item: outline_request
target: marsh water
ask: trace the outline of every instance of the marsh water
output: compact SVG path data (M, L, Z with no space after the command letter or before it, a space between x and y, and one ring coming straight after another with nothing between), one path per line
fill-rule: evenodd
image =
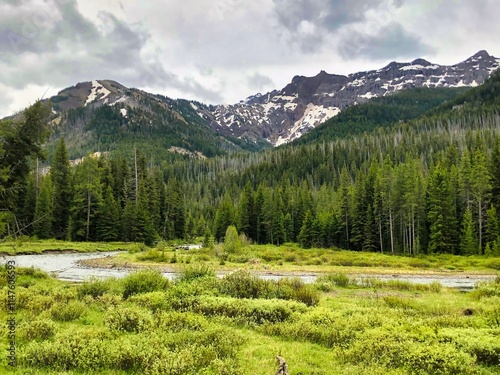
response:
M121 278L133 271L129 269L115 269L95 268L83 267L77 263L81 260L114 256L120 252L97 252L95 253L52 253L32 255L22 255L2 257L0 261L3 265L8 260L15 260L17 267L36 267L52 274L56 277L62 280L76 282L81 282L92 277L103 278L114 277ZM471 276L449 275L379 275L368 274L364 275L356 275L360 278L366 277L375 278L382 280L400 280L420 284L429 284L436 281L447 287L456 288L462 290L472 290L475 286L477 282L493 279L494 276L469 275ZM293 277L298 277L306 283L312 283L317 279L317 275L310 275L304 274ZM278 280L291 275L280 275L260 274L259 277L271 280ZM176 275L176 272L164 272L164 276L172 280Z

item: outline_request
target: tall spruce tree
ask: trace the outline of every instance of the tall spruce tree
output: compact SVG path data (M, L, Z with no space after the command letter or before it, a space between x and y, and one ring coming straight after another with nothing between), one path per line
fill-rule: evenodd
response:
M54 237L58 239L66 239L67 235L72 197L71 174L69 158L64 139L62 137L56 149L50 169L51 178L53 185L53 224L52 226Z
M34 235L41 239L47 239L52 237L53 207L53 202L52 198L53 194L53 189L50 174L44 177L42 182L40 192L38 195L38 199L36 203L33 226L34 230Z

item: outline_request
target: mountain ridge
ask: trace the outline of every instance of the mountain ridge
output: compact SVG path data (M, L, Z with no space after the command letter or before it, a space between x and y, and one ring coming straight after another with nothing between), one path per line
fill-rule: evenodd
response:
M55 125L69 111L84 108L98 108L103 105L118 106L123 120L134 121L128 117L130 111L139 108L153 117L154 110L160 110L172 121L177 121L181 124L194 124L205 132L213 132L224 138L222 148L234 150L257 150L263 147L277 146L294 141L350 106L367 102L370 98L386 96L398 91L416 87L474 87L479 85L500 67L500 60L483 49L465 60L454 65L439 65L418 57L410 62L399 62L393 61L380 69L358 72L347 75L330 74L323 70L313 77L297 75L292 78L291 82L280 90L276 89L264 94L257 93L235 104L207 105L198 101L182 99L174 99L133 88L128 88L118 82L110 80L96 80L88 82L82 82L61 91L52 98ZM168 146L182 147L192 152L198 151L186 140L185 146L179 142ZM149 126L158 120L149 119Z
M484 50L480 51L463 61L453 65L443 65L435 64L419 57L410 62L392 62L377 70L362 71L346 75L330 74L323 70L311 77L297 75L281 90L276 89L264 94L259 93L248 97L238 103L229 105L205 106L197 109L198 114L215 130L234 137L252 140L263 138L275 146L293 141L325 121L333 117L349 106L366 102L371 98L389 95L394 92L414 87L474 87L479 85L500 67L500 60Z

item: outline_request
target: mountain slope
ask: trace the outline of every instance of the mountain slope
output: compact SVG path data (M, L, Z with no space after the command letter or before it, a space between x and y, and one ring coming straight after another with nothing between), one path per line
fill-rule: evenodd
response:
M240 140L232 141L229 137L215 133L195 114L183 113L179 108L183 105L176 101L136 89L127 88L117 82L106 80L85 82L63 90L49 100L53 103L52 126L52 134L48 149L53 148L59 137L65 137L72 158L81 157L90 152L122 151L127 152L134 147L140 147L148 155L158 161L169 157L173 153L180 153L185 155L210 157L231 152L242 152L246 146L252 150L253 144L248 145Z
M239 103L231 105L205 106L192 102L197 113L213 129L223 134L255 142L263 138L275 146L289 142L300 137L346 108L355 104L367 102L370 98L386 96L398 91L418 87L458 88L463 87L474 87L483 83L499 66L500 60L490 55L485 50L478 53L464 61L451 66L437 65L420 58L408 63L392 62L381 69L357 73L346 76L329 74L323 71L314 77L295 76L291 83L281 90L275 90L264 95L256 94Z

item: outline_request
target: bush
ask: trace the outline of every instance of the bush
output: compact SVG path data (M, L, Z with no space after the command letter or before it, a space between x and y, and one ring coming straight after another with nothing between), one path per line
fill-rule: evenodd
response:
M119 307L111 309L106 315L104 319L104 325L110 329L115 331L134 332L140 332L148 330L153 326L153 319L150 312L141 308L133 306L134 307Z
M198 278L207 277L215 277L215 271L209 266L202 263L192 264L193 265L185 266L180 272L178 278L179 281L184 282L188 282Z
M246 323L250 323L261 324L265 322L275 323L287 320L295 312L305 312L307 307L303 304L295 301L267 300L237 299L224 297L214 297L202 296L178 301L175 308L182 311L191 311L212 317L219 316L223 316L236 319Z
M347 275L340 273L336 273L338 274L330 274L319 277L317 281L319 283L329 283L334 285L338 287L343 287L343 288L347 287L352 284L353 284L353 282Z
M62 336L56 336L54 341L33 342L28 344L23 354L23 362L29 366L37 369L42 368L50 369L51 374L55 370L65 371L71 369L81 369L85 371L96 370L106 367L109 363L109 358L107 355L107 347L109 343L102 340L102 333L93 329L88 329L84 330L72 330L65 332Z
M52 320L48 319L38 319L28 322L20 327L21 336L28 340L45 340L50 338L54 336L56 328L56 326Z
M82 302L78 301L71 301L66 304L62 303L58 303L54 304L50 311L52 316L55 320L64 322L71 321L77 319L82 316L86 309L86 306Z
M91 280L86 281L79 286L77 290L78 296L81 299L86 296L90 296L94 298L98 298L110 290L110 283L105 280L94 278L89 279Z
M268 281L260 279L256 276L252 275L247 271L239 270L225 276L219 283L219 291L223 294L236 298L267 298L271 293L271 283Z
M127 275L122 281L123 289L123 298L126 299L131 296L136 294L153 292L155 291L166 290L169 285L169 281L158 271L154 270L143 270Z
M405 356L406 367L411 374L432 374L438 375L461 374L466 375L476 373L474 358L468 354L457 350L455 346L451 344L425 344L427 345L412 344L409 350L405 352Z
M178 332L182 330L197 331L201 331L208 327L208 323L205 317L189 312L182 312L170 311L160 313L156 318L156 326L160 329L172 332Z
M128 301L137 305L148 309L154 312L161 310L165 310L168 306L166 298L166 293L159 291L157 292L153 292L135 295L129 297Z

